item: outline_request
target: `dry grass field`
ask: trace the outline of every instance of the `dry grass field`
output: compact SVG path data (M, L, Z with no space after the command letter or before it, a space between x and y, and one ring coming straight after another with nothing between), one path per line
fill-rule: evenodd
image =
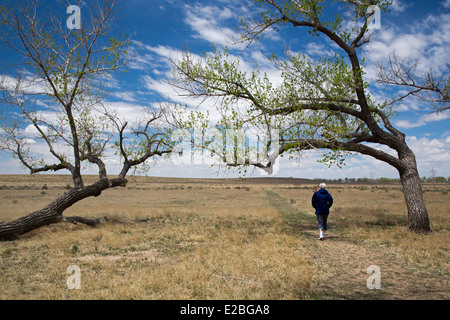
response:
M61 223L41 228L23 236L18 240L0 243L0 299L306 299L449 299L450 197L448 185L426 185L424 194L434 231L426 236L405 232L406 210L400 185L331 185L328 189L335 200L329 219L329 239L318 242L315 218L310 204L312 185L288 180L206 180L130 177L128 187L108 190L99 197L87 199L70 208L65 214L100 218L101 224L97 227ZM9 221L43 207L65 191L71 182L68 176L7 176L0 176L0 220ZM368 290L366 269L372 265L380 266L381 289ZM70 290L67 285L70 275L66 269L72 265L79 266L82 288Z

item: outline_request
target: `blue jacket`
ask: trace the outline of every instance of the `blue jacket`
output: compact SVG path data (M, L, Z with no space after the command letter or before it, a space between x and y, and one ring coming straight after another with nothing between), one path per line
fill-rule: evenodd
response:
M329 208L331 207L333 203L333 199L330 193L325 189L320 189L319 191L315 192L312 198L312 206L317 210L315 211L316 215L324 215L329 214Z

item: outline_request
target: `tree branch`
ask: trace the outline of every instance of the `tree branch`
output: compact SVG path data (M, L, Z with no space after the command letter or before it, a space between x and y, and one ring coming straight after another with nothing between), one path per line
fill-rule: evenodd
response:
M393 104L403 100L409 96L414 96L424 101L431 102L434 106L434 111L438 112L450 109L450 77L444 75L444 70L437 76L434 70L430 68L423 76L417 75L417 71L418 61L406 60L401 61L394 52L389 57L389 67L387 70L382 64L378 64L378 82L388 85L404 87L409 88L408 92L392 100L389 104ZM447 70L450 70L450 65L447 65Z

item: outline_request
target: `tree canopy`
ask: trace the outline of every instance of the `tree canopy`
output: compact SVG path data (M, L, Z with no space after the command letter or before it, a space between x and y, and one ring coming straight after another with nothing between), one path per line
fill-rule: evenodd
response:
M272 130L279 130L280 135L278 155L312 149L325 149L331 151L324 156L323 162L341 164L346 154L352 152L371 156L387 163L398 170L404 187L405 197L409 211L411 230L429 230L428 217L424 203L414 154L406 142L405 135L391 123L393 112L390 101L375 101L367 90L369 85L364 79L364 68L361 48L369 43L375 32L369 28L371 13L370 7L375 5L383 12L387 12L391 1L338 1L341 10L331 20L325 13L326 1L285 1L257 0L253 3L262 8L259 20L250 22L242 21L240 41L248 44L247 51L254 41L260 41L269 30L289 28L308 31L312 37L323 36L333 45L335 53L332 58L326 57L314 60L304 54L288 50L282 59L272 55L270 59L281 72L281 83L275 83L255 67L253 71L242 70L239 57L232 57L227 50L221 51L214 49L198 60L187 53L181 61L174 61L174 77L170 83L185 95L211 101L221 113L220 125L240 128L244 125L266 131L269 137ZM208 115L196 115L202 125L207 122ZM275 165L273 161L257 164L266 168ZM193 121L183 123L188 127L200 126ZM352 21L351 27L343 23L344 17ZM243 165L253 164L246 160Z

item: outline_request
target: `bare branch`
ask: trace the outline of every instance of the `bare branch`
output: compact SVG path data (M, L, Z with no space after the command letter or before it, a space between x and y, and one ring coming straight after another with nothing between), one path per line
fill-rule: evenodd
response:
M414 96L424 101L432 103L435 111L438 112L450 109L450 97L449 92L450 84L447 70L447 76L443 70L439 75L431 68L422 76L418 75L417 68L419 64L418 60L399 60L394 51L389 58L389 67L387 68L381 64L378 65L378 74L379 78L377 82L393 86L399 86L408 89L408 92L398 97L391 100L388 104L394 104L405 99L409 96ZM450 67L448 64L446 69L450 71Z

